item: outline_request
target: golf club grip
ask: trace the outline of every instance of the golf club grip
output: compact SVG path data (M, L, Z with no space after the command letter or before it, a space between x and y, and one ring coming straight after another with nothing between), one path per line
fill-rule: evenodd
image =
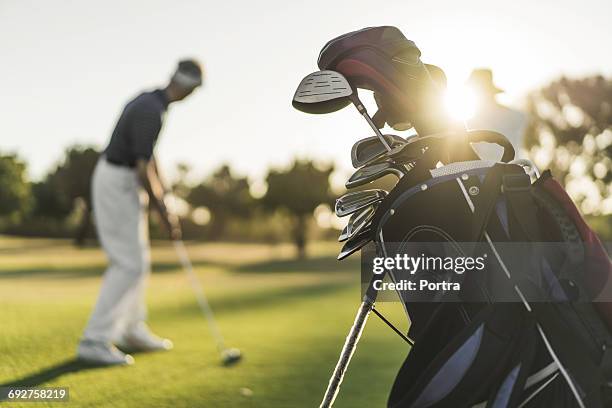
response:
M319 408L330 408L333 404L338 392L344 376L361 335L373 306L373 303L369 301L363 301L358 310L352 327L346 339L338 361L330 380L322 401Z

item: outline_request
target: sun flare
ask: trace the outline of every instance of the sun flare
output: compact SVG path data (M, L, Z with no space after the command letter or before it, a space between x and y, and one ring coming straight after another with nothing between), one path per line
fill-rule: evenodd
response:
M477 99L475 94L468 86L458 86L454 87L449 87L446 92L445 97L445 107L448 113L455 119L464 121L473 117L476 111L477 105Z

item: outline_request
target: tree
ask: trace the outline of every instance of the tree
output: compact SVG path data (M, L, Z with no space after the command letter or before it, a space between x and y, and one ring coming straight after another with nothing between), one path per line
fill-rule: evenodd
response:
M330 186L329 177L333 170L333 165L319 167L311 161L302 161L296 160L288 170L284 171L271 170L268 174L266 179L268 187L266 193L262 198L263 207L269 210L283 209L293 216L294 220L292 231L292 237L297 248L298 258L304 258L306 254L307 224L317 206L323 203L333 203Z
M222 165L219 169L214 172L211 177L191 189L188 193L186 199L189 204L193 207L207 207L212 216L210 227L210 235L212 239L218 239L223 235L227 222L230 217L246 218L252 214L255 202L249 191L249 183L247 178L234 177L228 165Z
M75 239L76 245L82 245L91 227L91 212L92 208L91 197L91 177L100 154L94 148L90 147L72 146L67 149L64 160L50 173L46 177L43 182L35 184L34 191L36 202L35 215L63 220L73 212L78 202L82 203L81 218Z
M612 81L599 76L582 79L574 79L561 78L531 95L529 99L529 111L533 119L527 131L526 144L535 163L542 168L550 168L553 173L564 185L585 214L612 214L612 111Z
M15 155L0 155L0 217L5 217L12 221L18 221L27 213L31 205L31 187L26 178L26 165Z

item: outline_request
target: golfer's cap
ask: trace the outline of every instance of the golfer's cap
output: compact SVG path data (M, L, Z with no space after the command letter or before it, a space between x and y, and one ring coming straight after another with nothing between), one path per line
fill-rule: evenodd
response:
M202 84L203 76L203 71L199 62L194 59L182 59L178 64L175 72L172 78L173 82L185 88L194 88L199 86Z
M485 68L481 68L477 69L474 69L470 75L467 82L468 85L485 92L495 94L504 92L503 90L495 86L493 80L493 74L491 69Z

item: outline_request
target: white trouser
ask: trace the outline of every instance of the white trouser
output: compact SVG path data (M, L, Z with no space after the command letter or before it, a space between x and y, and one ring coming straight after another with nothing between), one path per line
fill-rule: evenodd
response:
M150 254L148 234L147 208L148 200L145 192L141 190L135 169L109 164L102 156L94 170L92 185L93 211L99 239L108 259L109 265L105 272L99 297L82 338L90 340L110 342L120 339L122 335L136 329L138 325L146 319L145 288L150 269Z

